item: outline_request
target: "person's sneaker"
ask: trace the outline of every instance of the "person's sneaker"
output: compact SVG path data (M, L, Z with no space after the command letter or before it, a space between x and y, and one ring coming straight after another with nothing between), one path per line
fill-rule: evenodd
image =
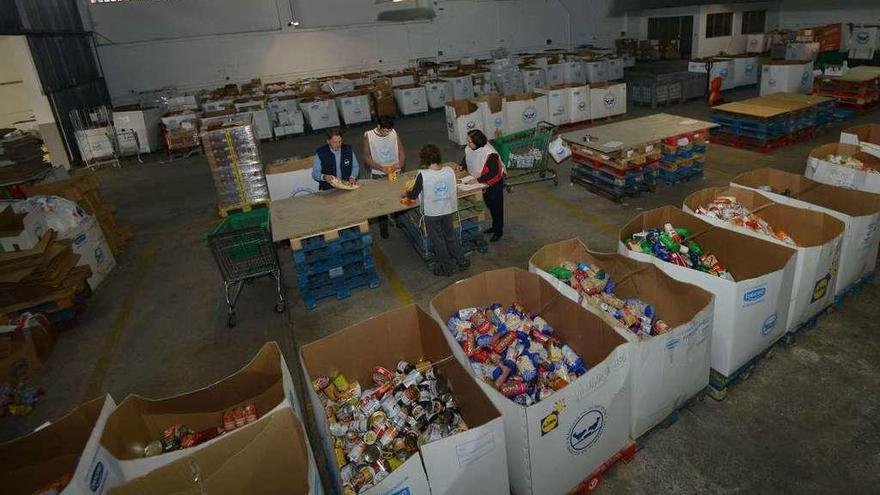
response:
M502 235L500 234L494 233L490 239L490 242L496 242L502 238Z
M464 271L470 268L471 264L471 261L466 259L464 262L458 264L458 267L459 271Z

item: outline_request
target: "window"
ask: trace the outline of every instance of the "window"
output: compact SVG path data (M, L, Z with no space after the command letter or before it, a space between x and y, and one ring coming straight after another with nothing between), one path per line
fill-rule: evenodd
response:
M765 32L766 12L765 10L761 10L757 11L744 11L743 14L741 34L760 34Z
M710 38L730 36L732 35L732 23L733 13L718 13L716 14L708 14L706 18L706 38Z

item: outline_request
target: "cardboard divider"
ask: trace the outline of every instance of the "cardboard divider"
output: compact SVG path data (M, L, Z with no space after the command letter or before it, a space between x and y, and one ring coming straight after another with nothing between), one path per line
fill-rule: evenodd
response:
M443 329L425 312L414 304L374 317L301 347L300 357L319 431L326 450L332 442L320 400L310 384L318 376L333 376L339 371L352 383L357 380L364 389L372 385L371 372L377 365L393 370L401 359L413 363L424 359L436 364L447 379L452 393L459 405L461 415L468 427L467 431L421 446L420 455L414 455L377 485L362 493L375 494L404 489L416 494L429 489L433 493L509 493L502 419L500 413L464 366L454 359ZM330 448L327 463L337 487L341 488L339 470ZM472 443L479 438L480 444Z
M630 435L631 399L628 382L630 366L631 344L604 319L561 294L543 278L515 267L482 273L448 286L431 300L431 311L434 319L445 327L445 322L461 308L484 307L497 303L507 307L515 302L522 304L528 312L538 314L554 328L556 338L573 349L585 362L587 373L538 403L525 407L504 396L492 385L475 376L482 390L503 414L511 491L517 495L567 492L627 445ZM474 376L475 372L460 345L447 330L443 334L458 361Z
M715 299L712 294L694 285L676 280L651 263L642 262L616 253L603 253L591 251L580 239L570 239L545 246L533 255L529 262L530 271L538 274L557 288L559 292L571 300L581 302L586 309L602 316L620 334L633 343L631 385L632 415L630 429L633 438L639 437L664 419L678 407L703 389L708 382L710 339ZM607 273L615 283L614 293L621 298L636 297L655 308L657 318L662 319L669 325L670 332L648 338L639 338L608 314L582 300L578 292L546 271L566 261L577 263L584 262Z
M75 477L63 493L84 493L89 483L88 474L90 456L88 450L97 444L97 434L95 430L101 428L105 419L115 405L109 396L95 399L79 406L63 417L25 436L0 444L0 477L4 493L8 495L30 495L68 474ZM87 459L83 466L79 466L81 458ZM93 445L89 447L90 439L94 438Z
M252 427L224 437L215 443L186 457L161 467L150 473L110 490L110 495L167 495L187 493L267 493L308 494L310 490L308 444L305 429L290 409L278 411ZM193 481L196 472L200 481Z

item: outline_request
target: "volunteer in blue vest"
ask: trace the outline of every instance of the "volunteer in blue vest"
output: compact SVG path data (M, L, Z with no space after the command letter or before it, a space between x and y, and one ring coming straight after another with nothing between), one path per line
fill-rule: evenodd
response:
M467 146L465 150L465 156L461 163L462 167L466 169L471 176L475 177L477 181L486 185L483 194L484 201L492 216L492 227L483 232L493 234L489 241L495 242L502 238L504 227L504 166L500 159L500 155L489 142L483 131L474 129L467 133Z
M312 171L312 178L319 183L319 190L327 190L332 188L328 181L331 176L344 181L356 182L359 172L359 164L351 146L343 144L342 132L337 129L327 131L327 144L317 149L313 160Z
M363 144L363 156L365 164L370 168L372 179L385 179L389 173L395 170L399 172L404 169L405 159L405 150L403 144L394 128L394 120L392 116L384 115L379 117L377 127L364 133ZM379 219L380 231L382 238L388 238L388 217L384 216Z
M457 197L457 181L454 170L440 165L441 157L439 149L434 145L429 144L420 149L420 161L422 169L416 177L413 188L407 193L407 197L412 200L419 198L420 209L425 221L427 231L436 255L436 262L433 271L436 276L450 276L456 267L463 271L470 267L470 262L464 255L459 236L453 225L453 218L458 210Z

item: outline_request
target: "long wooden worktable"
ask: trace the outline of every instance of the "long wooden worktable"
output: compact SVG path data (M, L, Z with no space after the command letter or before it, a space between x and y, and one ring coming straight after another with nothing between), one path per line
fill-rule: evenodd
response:
M401 203L401 198L404 194L406 182L415 177L418 171L409 171L400 175L395 182L385 179L360 181L360 188L356 190L330 190L272 202L270 206L270 212L272 235L275 242L308 237L361 223L370 219L407 210L415 207ZM458 191L459 198L470 196L482 190L482 186L478 185L464 190L460 187ZM457 170L458 164L447 164Z

